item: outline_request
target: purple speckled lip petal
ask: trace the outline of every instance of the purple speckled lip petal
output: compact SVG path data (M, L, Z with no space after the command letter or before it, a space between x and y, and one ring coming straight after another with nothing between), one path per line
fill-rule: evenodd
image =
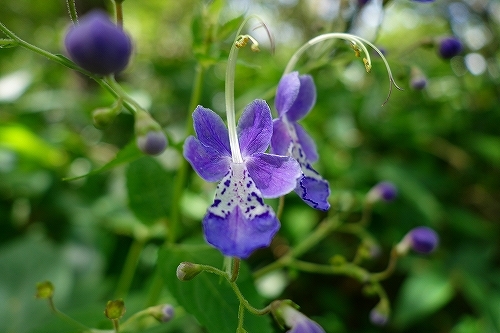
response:
M290 146L292 144L292 140L288 130L287 125L281 118L273 120L273 134L271 140L271 146L270 151L274 154L286 156L289 152Z
M287 112L287 118L291 121L297 121L301 119L311 110L314 105L316 101L316 90L314 82L310 75L299 75L300 86L299 91L293 103Z
M250 176L244 163L231 163L230 171L221 181L217 187L213 204L209 208L202 222L206 241L218 249L226 256L234 256L240 258L246 258L256 249L269 246L280 226L279 222L271 208L264 203L261 193Z
M269 145L272 134L272 120L270 108L264 100L255 100L246 107L241 116L238 122L237 129L240 147L243 156L249 156L255 153L261 153L265 151Z
M280 117L286 113L287 113L290 108L293 104L296 99L300 89L300 82L298 72L293 72L283 76L278 84L275 101L275 106Z
M297 137L300 144L305 154L308 161L312 163L318 160L318 155L315 143L314 141L305 130L302 126L297 123L292 124L294 125Z
M287 157L263 153L261 154L255 154L251 157L247 158L246 164L250 177L252 178L264 197L269 198L275 198L286 194L293 190L296 186L298 177L300 177L301 173L300 166L294 158Z
M185 141L183 149L184 155L186 159L192 166L199 176L205 180L211 182L220 181L228 172L231 159L230 156L222 155L214 148L203 145L199 140L192 136L190 136Z
M297 183L297 186L295 190L300 197L311 207L319 210L326 211L331 207L328 201L328 198L330 194L330 190L328 182L319 177L319 179L307 176L303 176Z
M193 113L194 128L198 139L204 146L210 147L217 151L221 155L231 156L228 131L221 117L211 110L202 106L198 106Z

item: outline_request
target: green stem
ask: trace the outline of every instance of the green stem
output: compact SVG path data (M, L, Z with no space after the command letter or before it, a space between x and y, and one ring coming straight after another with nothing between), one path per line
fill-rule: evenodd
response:
M73 326L79 328L77 329L82 330L86 331L91 329L90 328L70 317L56 308L52 298L48 299L51 311L60 318Z
M307 262L296 260L291 260L288 266L305 272L332 275L344 275L352 277L363 283L370 280L370 273L364 269L358 266L351 263L346 263L337 266L333 265L325 265Z
M75 25L79 23L78 21L78 17L76 7L75 0L67 0L67 6L68 10L71 20Z
M246 309L250 312L256 315L263 315L269 313L271 309L269 305L262 309L258 309L254 307L249 303L241 292L238 286L235 282L230 281L230 276L225 272L212 266L208 265L199 264L202 269L203 270L210 273L215 274L222 277L226 279L236 295L240 303L243 304Z
M115 333L118 333L119 331L119 320L117 319L113 319L112 322L113 322L113 326L115 331Z
M395 246L391 251L391 253L389 261L387 268L383 271L378 273L373 273L372 275L372 279L378 281L383 280L389 277L394 271L396 267L397 262L399 258L398 252Z
M243 323L244 325L244 319L245 309L244 305L240 302L238 312L238 326L236 331L237 333L244 332Z
M132 98L125 91L118 83L115 78L114 75L110 75L108 76L107 76L105 80L104 80L117 95L117 96L121 98L132 106L133 106L132 110L128 109L132 112L132 114L138 113L138 110L143 110L143 108Z
M134 240L128 252L126 260L115 291L115 299L124 298L127 294L130 288L135 272L140 255L144 246L144 241L135 239Z
M281 196L280 198L279 196L279 201L276 216L278 220L281 220L281 216L282 216L285 204L285 196Z
M161 291L163 287L163 280L158 270L159 269L156 269L154 275L148 295L146 306L151 306L157 303L159 298L160 298Z
M122 2L120 1L116 1L113 3L115 3L116 21L117 25L121 28L123 28L123 13Z
M232 271L231 274L230 282L234 282L237 280L239 273L240 263L240 259L235 257L233 259Z
M177 229L180 224L181 212L181 200L185 185L188 172L189 163L183 157L175 178L173 189L174 193L172 201L170 224L167 233L167 239L169 243L175 243L177 236ZM197 64L193 85L193 91L192 91L189 105L188 114L192 112L200 102L202 90L203 80L205 69L201 64ZM186 120L186 133L189 135L193 130L193 121L190 115Z
M340 222L338 218L338 214L328 218L321 223L319 225L312 233L294 248L282 257L274 262L256 271L252 276L256 279L272 271L285 267L290 264L293 258L299 257L313 247L340 225Z

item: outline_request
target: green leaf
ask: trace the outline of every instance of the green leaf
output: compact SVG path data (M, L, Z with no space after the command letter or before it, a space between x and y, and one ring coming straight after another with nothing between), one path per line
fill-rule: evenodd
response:
M245 15L241 15L228 21L218 28L217 35L217 40L224 40L230 36L231 34L235 34L237 30L242 23L244 19Z
M469 138L469 144L473 150L474 150L482 157L490 163L494 164L496 167L500 166L500 138L495 136L487 135L476 135Z
M449 302L455 293L452 285L446 275L434 270L429 269L410 276L409 276L402 286L398 299L395 306L394 323L399 326L404 326L434 312Z
M160 250L158 264L163 278L170 292L187 311L195 316L200 323L211 333L235 333L237 326L238 310L239 302L227 281L211 273L203 272L190 281L179 281L176 277L176 269L179 264L184 261L221 267L223 262L223 256L216 250L205 244L185 244L181 245L172 245ZM241 291L248 301L255 307L263 307L263 300L257 293L249 270L243 261L237 283ZM270 320L269 316L256 316L247 312L245 316L245 322L244 326L247 331L253 333L264 333L271 332Z
M131 142L118 152L115 158L100 168L94 170L86 174L74 177L62 179L65 181L70 181L97 174L110 170L119 165L126 163L131 162L145 155L137 148L135 141L131 141Z
M173 191L172 193L174 175L172 172L168 172L153 158L146 156L129 164L127 168L126 174L129 204L130 208L139 220L148 225L155 223L160 219L164 219L169 216L170 206L173 196Z

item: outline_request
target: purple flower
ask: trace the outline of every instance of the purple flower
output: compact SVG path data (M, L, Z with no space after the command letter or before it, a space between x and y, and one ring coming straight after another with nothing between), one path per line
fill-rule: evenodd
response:
M193 114L195 132L197 137L189 136L184 143L184 155L201 178L211 182L219 181L213 203L208 209L203 221L204 234L207 241L227 256L246 258L255 250L269 245L280 225L271 207L264 203L263 198L278 197L291 191L296 186L296 180L300 175L300 167L293 158L264 153L270 144L273 129L270 109L264 100L255 100L246 107L239 120L237 127L238 140L243 161L239 164L232 155L228 131L221 117L209 109L198 106Z
M329 183L321 177L312 167L311 163L315 162L318 158L315 144L313 140L302 127L296 122L309 113L316 101L316 89L312 77L308 75L303 75L299 76L297 71L282 76L277 89L275 104L279 118L273 121L273 135L271 141L271 151L276 154L290 156L297 160L300 165L302 171L302 175L297 181L295 191L308 205L314 208L325 211L331 208L328 199L330 193Z
M320 325L303 314L291 306L284 306L281 311L281 315L285 325L291 328L287 333L325 333L324 329Z
M370 320L374 325L381 326L385 326L387 323L389 318L388 318L387 314L380 312L378 308L376 307L370 311L370 312L369 316Z
M92 11L81 19L79 24L70 27L65 38L65 46L70 57L73 61L86 70L93 73L103 75L119 72L125 68L128 64L132 49L131 41L129 37L122 29L111 22L106 13L99 11Z
M463 47L461 42L455 37L445 37L440 41L439 46L439 53L442 58L446 59L450 59L457 55L461 52Z

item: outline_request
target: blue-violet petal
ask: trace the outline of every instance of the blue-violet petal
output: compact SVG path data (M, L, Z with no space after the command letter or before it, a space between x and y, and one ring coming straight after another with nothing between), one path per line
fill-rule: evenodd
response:
M211 147L222 155L231 156L231 152L229 142L229 136L228 131L221 117L211 110L202 106L198 106L193 113L193 124L198 139L204 146Z
M238 137L241 151L243 156L249 156L255 153L262 153L267 149L271 140L272 132L272 120L270 108L264 100L255 100L247 106L240 117L237 127Z
M229 172L229 168L231 157L226 155L222 155L215 149L211 147L203 145L199 140L192 136L190 136L185 141L183 148L184 156L200 177L207 181L212 182L219 181Z
M297 121L301 119L311 110L314 105L316 101L316 88L313 80L310 75L300 75L299 78L300 84L299 91L293 103L287 112L287 118L291 121Z
M279 116L281 116L288 112L288 111L293 104L296 99L300 89L300 82L298 72L293 72L283 76L278 84L275 101L275 106L277 110Z
M297 181L301 174L301 170L299 165L296 160L290 157L262 153L260 154L255 154L251 157L247 158L245 162L250 176L254 181L257 187L261 192L263 197L270 198L278 197L286 194L293 190L296 187Z

